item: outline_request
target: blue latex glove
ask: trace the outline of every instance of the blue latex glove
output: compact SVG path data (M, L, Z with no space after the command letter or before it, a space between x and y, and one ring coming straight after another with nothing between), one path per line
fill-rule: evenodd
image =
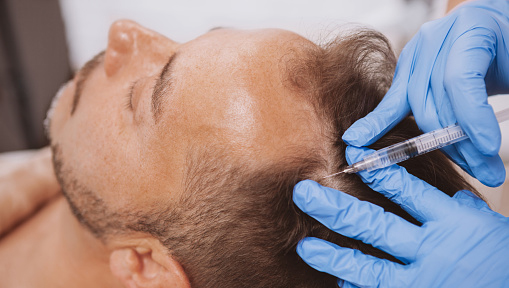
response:
M337 276L341 287L488 287L509 287L509 219L491 210L487 204L469 191L459 191L452 198L425 182L407 173L406 169L395 165L372 172L363 171L359 173L364 182L372 188L398 204L411 215L422 223L422 227L414 225L391 213L386 212L378 206L333 189L321 186L317 183L309 180L302 181L295 186L293 198L299 208L337 233L368 243L400 259L404 265L366 255L358 251L341 247L316 238L306 238L298 244L297 252L309 265L318 270ZM361 160L369 149L349 147L347 151L350 163Z
M420 129L427 132L458 123L470 138L455 145L446 147L442 150L467 172L489 186L500 186L505 180L505 169L498 153L501 143L501 133L491 106L487 102L487 93L491 94L509 92L509 2L502 0L482 0L464 4L445 17L423 25L417 35L405 46L400 56L391 88L377 108L367 116L354 123L343 135L343 139L347 144L355 146L368 146L374 142L412 112Z

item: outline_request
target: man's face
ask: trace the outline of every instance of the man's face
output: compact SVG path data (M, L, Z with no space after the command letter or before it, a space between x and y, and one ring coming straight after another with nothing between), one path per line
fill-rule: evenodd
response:
M110 30L108 46L104 55L96 60L91 70L80 72L65 88L52 116L50 131L52 145L59 145L65 170L70 171L79 182L113 208L143 209L166 201L173 202L183 191L183 180L186 170L186 159L191 151L208 146L220 147L238 159L251 163L275 160L292 152L288 147L318 145L316 118L311 107L287 82L288 63L305 55L304 50L315 45L301 37L288 31L274 30L242 31L226 29L215 30L185 44L178 44L165 37L129 21L120 21L113 24Z

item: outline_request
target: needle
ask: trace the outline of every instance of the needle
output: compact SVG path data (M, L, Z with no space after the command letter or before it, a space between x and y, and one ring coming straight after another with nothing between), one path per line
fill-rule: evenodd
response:
M321 179L329 178L343 173L347 173L349 174L357 172L353 167L350 166L341 171L324 177Z

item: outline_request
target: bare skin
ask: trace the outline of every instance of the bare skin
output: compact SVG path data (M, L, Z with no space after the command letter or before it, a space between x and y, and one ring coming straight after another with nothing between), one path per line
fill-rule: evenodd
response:
M469 0L451 0L447 2L446 13L448 13L453 9L457 7L459 5L468 1Z
M0 266L2 277L1 287L123 287L115 278L105 274L109 273L108 252L103 245L79 225L69 210L67 203L63 197L58 197L52 201L28 221L0 241Z
M45 204L59 193L59 186L55 178L51 162L51 152L49 148L45 148L38 151L30 152L25 152L26 157L17 161L0 160L0 237L11 229L16 225L32 215L37 209Z
M213 144L226 148L236 157L245 161L270 161L292 153L290 147L306 145L320 148L320 126L312 108L285 84L285 61L292 57L303 57L302 50L315 44L291 32L278 30L239 31L227 29L215 30L185 44L178 44L165 37L129 21L119 21L112 25L105 55L86 80L78 104L72 114L78 75L65 89L55 109L50 130L52 144L60 147L62 157L65 161L64 169L68 170L113 209L127 209L142 211L166 201L170 204L183 193L182 186L186 157L192 148ZM0 276L4 287L189 287L189 282L181 266L156 239L149 235L140 233L111 237L103 242L93 237L73 216L64 198L57 198L20 226L0 240ZM152 90L164 66L176 52L171 70L172 88L163 92L159 117L154 117ZM133 82L132 98L128 98Z
M162 195L155 193L146 197L149 191L165 191L162 186L172 187L168 202L180 192L178 183L182 173L184 152L189 145L221 140L240 156L245 155L247 160L279 156L280 148L296 142L292 135L298 135L300 141L312 143L316 135L310 135L308 131L318 131L312 122L302 119L313 119L308 107L304 107L282 87L277 85L280 73L276 59L281 59L285 53L312 44L297 35L285 31L269 30L255 32L215 31L183 46L131 22L121 21L112 26L105 60L89 80L75 115L71 117L70 112L77 78L70 82L57 106L51 129L52 141L61 144L64 155L88 184L113 206L130 205L137 209L160 199ZM171 258L167 258L162 247L148 235L132 235L104 243L96 239L76 220L64 198L60 195L50 162L49 150L45 149L22 165L0 176L0 236L0 287L188 287L186 276ZM156 125L150 114L149 91L164 63L179 49L182 55L175 67L178 86L164 103L164 118ZM138 81L132 101L134 112L119 109L133 81ZM147 183L144 179L156 177L165 174L164 180ZM447 11L464 1L449 1ZM247 80L231 82L231 78ZM140 164L148 162L151 169ZM295 117L304 113L309 117ZM126 186L139 188L126 190ZM171 171L171 177L164 171ZM102 178L96 175L109 175Z

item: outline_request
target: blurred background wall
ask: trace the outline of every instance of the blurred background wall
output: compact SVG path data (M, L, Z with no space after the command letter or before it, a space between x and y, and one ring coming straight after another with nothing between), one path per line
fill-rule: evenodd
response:
M60 85L70 78L86 61L106 47L109 26L116 20L125 18L133 20L178 42L188 41L217 26L248 29L257 28L276 27L291 30L315 41L324 41L345 23L352 22L369 26L383 32L389 38L397 54L424 22L444 16L448 0L317 0L313 1L303 0L217 0L213 1L201 0L176 1L172 0L0 0L0 152L15 150L38 148L48 144L43 132L42 123L51 100ZM509 122L501 125L504 132L501 156L509 166ZM496 96L489 99L496 111L509 106L509 96ZM502 203L501 189L492 193L492 204ZM506 199L509 214L509 186Z
M341 0L319 0L315 1L299 0L259 0L255 1L221 0L210 1L202 0L176 1L156 0L0 0L0 152L14 150L38 148L48 144L43 132L42 123L51 100L60 85L70 78L86 61L106 47L109 26L116 20L126 18L134 20L179 42L186 42L217 26L249 29L275 27L292 30L316 41L326 40L328 35L346 22L356 22L376 28L388 36L398 51L423 23L442 14L445 10L446 0L361 0L357 1Z
M42 127L42 122L45 117L46 110L51 99L61 83L67 80L71 76L66 38L58 0L0 0L0 152L5 151L41 147L47 143Z
M291 30L314 40L319 40L343 23L354 22L372 26L386 34L398 47L417 31L421 24L434 17L434 11L445 10L445 0L434 2L430 0L359 0L355 1L341 0L318 0L314 1L302 0L252 0L248 1L236 0L216 0L212 1L200 0L179 1L157 0L86 0L60 0L69 43L72 67L78 67L106 46L106 38L109 27L113 21L124 18L131 19L178 42L185 42L191 40L217 26L247 29L275 27Z

